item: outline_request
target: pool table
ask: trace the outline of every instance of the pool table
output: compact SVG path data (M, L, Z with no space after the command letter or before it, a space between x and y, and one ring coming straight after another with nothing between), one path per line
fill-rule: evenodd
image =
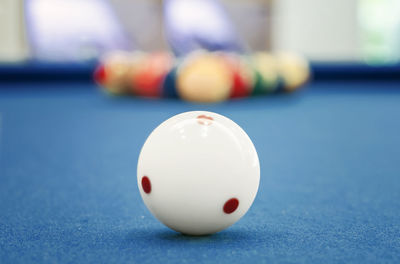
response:
M375 74L378 78L371 78L370 73L342 68L316 67L315 80L296 93L257 97L208 105L187 103L174 99L157 100L106 96L93 84L84 68L36 67L32 69L0 68L0 263L400 263L400 80L396 72ZM207 110L223 114L237 122L250 136L258 152L261 166L261 179L258 193L253 205L245 216L233 226L217 234L200 237L184 236L165 227L151 215L141 200L136 181L136 169L139 152L147 136L160 123L175 114L191 110ZM50 70L54 71L50 77L44 74Z

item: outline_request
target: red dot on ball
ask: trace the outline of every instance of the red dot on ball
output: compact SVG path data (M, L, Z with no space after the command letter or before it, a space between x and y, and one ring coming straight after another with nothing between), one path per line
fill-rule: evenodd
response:
M142 179L141 183L142 185L143 191L148 194L151 192L151 184L150 180L147 176L143 176Z
M201 115L200 115L196 118L199 119L203 119L214 120L211 116Z
M196 118L198 119L198 123L201 125L207 125L207 126L211 125L213 120L215 120L212 117L204 115L200 115Z
M230 214L232 213L238 208L239 204L239 200L235 198L232 198L228 200L224 205L223 210L226 214Z

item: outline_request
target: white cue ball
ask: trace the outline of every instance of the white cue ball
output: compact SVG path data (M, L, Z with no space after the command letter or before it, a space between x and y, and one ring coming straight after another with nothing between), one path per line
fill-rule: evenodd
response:
M236 222L247 212L254 200L258 189L260 177L260 167L257 152L252 142L244 130L232 120L216 113L200 111L193 111L179 114L165 121L154 130L147 139L143 146L138 160L137 177L138 186L142 197L145 204L154 216L168 227L178 232L190 235L207 235L223 230Z

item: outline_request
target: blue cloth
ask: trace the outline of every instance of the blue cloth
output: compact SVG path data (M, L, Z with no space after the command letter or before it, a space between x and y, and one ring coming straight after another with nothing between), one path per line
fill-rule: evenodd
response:
M153 100L107 97L90 84L69 84L12 84L0 90L0 263L231 263L400 263L400 94L399 83L327 82L310 84L304 91L290 95L263 96L213 105L196 105L174 100ZM200 238L183 236L169 230L152 217L142 202L136 184L136 164L140 149L149 133L162 121L177 113L198 109L218 112L231 118L246 130L257 148L261 164L261 180L259 192L251 209L240 221L228 229L215 235Z

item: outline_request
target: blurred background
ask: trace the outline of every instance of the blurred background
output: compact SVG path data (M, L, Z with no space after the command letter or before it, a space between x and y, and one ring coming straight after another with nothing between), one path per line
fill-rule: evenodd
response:
M201 8L186 8L183 4L181 9L167 9L175 1L144 0L0 0L0 62L21 64L33 61L68 62L93 61L112 50L140 50L149 52L173 49L183 44L176 38L177 30L193 29L199 22L209 35L214 33L216 37L231 31L237 38L236 43L247 51L260 51L289 50L303 54L312 62L359 62L376 65L399 63L400 57L400 1L396 0L274 0L221 0L219 5L225 17L218 16L221 21L209 21L201 20ZM188 18L194 17L192 27L181 22ZM194 1L186 0L187 4ZM207 21L212 26L207 27ZM224 25L218 28L217 24Z

